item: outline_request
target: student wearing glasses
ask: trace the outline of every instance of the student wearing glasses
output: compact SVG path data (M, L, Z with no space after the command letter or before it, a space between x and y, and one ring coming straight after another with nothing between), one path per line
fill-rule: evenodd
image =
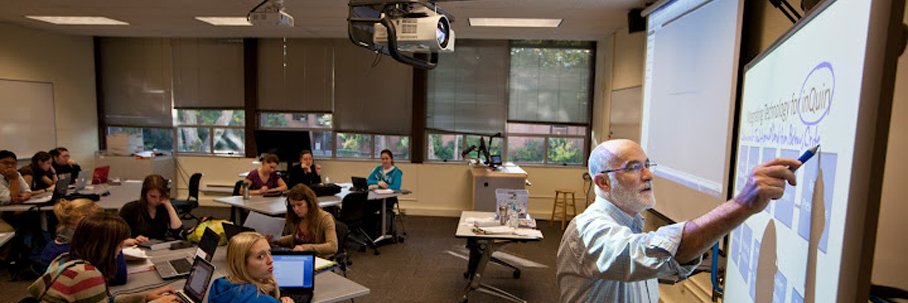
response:
M693 220L669 225L647 233L643 233L643 218L640 213L655 206L652 170L655 166L640 146L629 140L609 140L594 149L589 158L589 171L595 184L596 201L571 221L562 238L556 260L556 280L559 288L561 302L659 302L658 278L687 277L698 266L705 251L752 215L762 211L770 200L781 198L786 182L795 186L795 177L789 168L796 168L802 164L798 160L781 158L768 161L754 168L742 193L707 213Z
M27 182L16 169L18 163L16 155L12 152L7 150L2 150L0 153L0 205L19 204L31 198L31 190Z

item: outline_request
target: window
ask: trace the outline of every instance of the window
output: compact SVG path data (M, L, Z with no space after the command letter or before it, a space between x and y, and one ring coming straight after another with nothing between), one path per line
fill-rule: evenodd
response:
M108 127L108 134L126 133L131 134L141 134L143 141L144 150L165 151L173 151L173 129L155 128L146 128L124 127Z
M390 150L395 159L410 159L409 150L409 137L405 136L375 135L375 139L374 158L380 158L381 151L386 149Z
M261 114L261 126L264 128L288 128L309 130L310 134L311 149L314 157L333 157L333 149L332 145L333 133L332 129L333 121L333 115L329 113L290 113L266 112Z
M463 149L464 144L463 139L463 135L447 134L428 134L428 160L439 160L443 161L456 160L461 160L461 152Z
M337 157L350 158L371 158L372 152L372 136L370 135L343 133L337 133Z
M516 123L508 123L507 154L507 160L513 162L568 165L583 165L585 156L586 126L573 126L542 124Z
M245 112L241 110L199 110L177 109L177 151L188 153L204 153L242 155L245 150Z

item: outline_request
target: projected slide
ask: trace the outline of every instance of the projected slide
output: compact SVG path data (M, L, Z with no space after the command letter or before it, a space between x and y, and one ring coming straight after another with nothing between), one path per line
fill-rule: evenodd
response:
M800 303L835 302L840 283L839 279L854 146L868 26L870 1L860 0L840 0L831 4L820 14L746 70L742 95L738 152L734 189L736 195L741 191L753 166L777 157L797 158L807 149L820 144L820 151L796 172L797 186L786 186L784 195L731 233L725 302L755 302Z
M657 176L715 197L717 204L724 201L727 191L730 156L730 137L732 130L733 107L736 89L740 27L743 5L743 0L675 0L652 12L648 17L643 110L640 143L651 159L660 165L654 172Z

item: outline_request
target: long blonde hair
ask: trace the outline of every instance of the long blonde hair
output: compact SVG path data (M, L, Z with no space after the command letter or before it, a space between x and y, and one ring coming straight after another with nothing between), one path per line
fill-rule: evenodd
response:
M74 200L62 200L55 204L53 208L54 213L59 222L56 230L59 232L66 229L75 229L81 219L91 214L103 211L103 210L98 204L91 200L87 199L76 199Z
M246 261L250 255L250 250L255 243L261 240L267 241L265 236L256 232L243 232L236 235L230 239L227 249L226 263L229 275L226 280L232 283L243 283L255 285L260 293L271 296L279 300L280 296L280 291L273 277L265 281L259 281L252 278L247 269Z

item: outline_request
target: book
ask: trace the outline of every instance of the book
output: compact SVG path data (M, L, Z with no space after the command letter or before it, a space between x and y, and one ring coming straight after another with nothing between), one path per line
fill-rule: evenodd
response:
M316 257L315 260L315 274L318 274L327 271L329 271L339 266L339 264L333 261L332 261L318 257Z

